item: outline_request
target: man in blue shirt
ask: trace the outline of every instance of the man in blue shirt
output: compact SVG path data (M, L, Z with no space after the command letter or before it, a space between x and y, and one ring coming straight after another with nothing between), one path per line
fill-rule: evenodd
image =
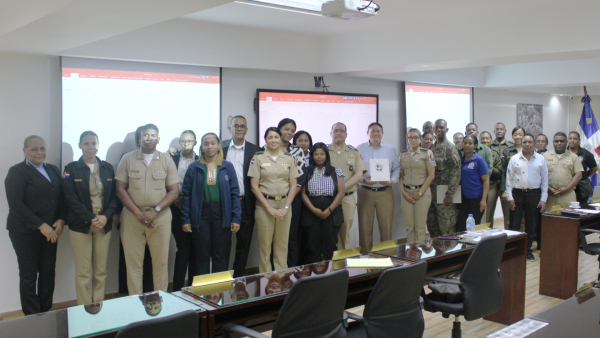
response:
M357 147L363 159L368 170L363 175L363 179L359 183L357 207L358 211L359 229L359 243L361 247L361 253L366 254L371 251L373 244L373 224L376 213L380 232L380 241L392 240L392 229L394 210L394 198L392 185L399 181L400 165L395 149L392 145L382 142L383 128L381 124L374 122L369 125L367 133L369 137L369 141L360 145ZM390 181L371 181L370 162L371 159L387 159L389 163L390 175Z
M510 230L519 231L521 222L524 214L525 222L525 229L528 235L527 250L527 259L531 261L535 259L532 253L532 242L535 237L535 226L540 213L545 210L546 202L548 195L548 169L544 157L534 151L534 136L526 132L522 140L522 152L516 155L511 157L507 168L506 181L506 194L510 209Z

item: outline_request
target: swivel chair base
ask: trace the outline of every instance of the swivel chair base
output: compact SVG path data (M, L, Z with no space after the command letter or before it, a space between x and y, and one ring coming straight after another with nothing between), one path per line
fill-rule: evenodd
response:
M457 315L454 322L453 321L452 338L461 338L462 333L461 332L461 324L459 320Z

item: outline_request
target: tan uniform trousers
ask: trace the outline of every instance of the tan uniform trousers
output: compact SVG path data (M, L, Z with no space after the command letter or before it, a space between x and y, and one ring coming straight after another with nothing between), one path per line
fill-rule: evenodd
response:
M104 300L105 292L105 283L107 275L107 263L111 236L112 232L105 233L104 229L98 229L92 225L88 234L72 231L69 232L70 241L73 249L75 261L75 285L78 305L85 305L99 302ZM90 272L93 267L93 274L92 285L93 293L90 289Z
M340 230L338 234L338 250L350 249L350 231L353 224L356 207L356 199L353 193L342 198L342 206L343 210L344 222L341 226Z
M559 197L555 197L553 196L549 193L548 195L546 207L545 211L550 211L553 206L558 205L562 205L563 208L567 208L570 207L570 203L576 201L577 201L576 196L575 190L571 190L571 191Z
M143 264L146 243L148 245L152 260L154 290L168 291L168 258L171 233L171 222L172 216L170 208L166 208L159 213L154 221L155 229L151 229L141 224L134 215L125 207L121 215L122 219L121 236L124 252L127 270L127 284L130 295L141 294L143 290L142 275L143 277Z
M429 240L429 235L427 231L427 217L432 197L430 187L426 191L415 204L409 203L403 196L401 203L401 208L404 219L404 223L406 228L406 234L407 242L424 241ZM420 189L405 189L406 192L411 195Z
M261 273L273 271L270 260L271 252L271 247L273 247L273 262L275 270L287 269L287 260L289 233L292 215L291 207L282 220L275 220L258 200L256 204L255 217L256 225L258 229L259 257L259 272ZM267 201L272 208L279 209L284 208L286 199L278 201L270 199Z
M494 217L499 190L498 187L498 183L493 183L495 184L490 184L489 190L486 203L486 209L482 218L482 223L490 223L490 228L493 228L494 224Z
M385 191L374 191L359 186L358 191L358 199L357 204L359 223L359 243L361 247L361 254L367 255L373 247L373 226L375 214L376 214L380 233L380 241L392 240L392 229L394 210L394 197L392 187L388 187Z

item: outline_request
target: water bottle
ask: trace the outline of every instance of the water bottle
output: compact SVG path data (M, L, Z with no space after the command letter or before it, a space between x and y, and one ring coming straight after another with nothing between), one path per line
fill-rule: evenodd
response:
M468 214L468 217L466 223L466 230L471 232L475 231L475 221L473 215L474 214Z

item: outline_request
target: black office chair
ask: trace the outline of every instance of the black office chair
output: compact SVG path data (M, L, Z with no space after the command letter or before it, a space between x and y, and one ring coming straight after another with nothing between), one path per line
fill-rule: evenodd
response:
M197 312L193 310L188 310L169 316L131 323L121 329L116 336L116 338L162 338L167 337L190 338L197 338L199 335L199 320Z
M295 282L286 297L275 321L271 337L300 338L310 337L315 338L346 338L347 334L344 325L343 317L347 294L349 274L347 270L339 270L334 272L322 275L303 278ZM238 324L229 323L222 326L224 338L230 338L232 332L255 338L268 338L267 336Z
M451 315L455 316L452 333L453 338L461 338L461 329L459 316L463 316L469 322L495 313L500 306L503 294L503 287L499 268L507 238L507 234L502 234L484 238L478 243L468 260L463 270L459 280L431 277L425 277L425 280L458 285L462 293L462 303L450 303L438 297L432 293L428 294L424 303L425 310L431 312L442 312L443 317L447 318Z
M419 300L423 287L428 262L422 261L416 264L388 269L381 275L364 307L363 317L347 312L349 318L359 321L360 326L348 331L348 338L360 337L377 338L381 337L400 338L419 338L423 336L424 328L424 320Z
M588 229L581 229L579 238L580 240L580 246L581 244L583 250L586 254L593 255L598 255L598 261L600 262L600 243L587 243L586 234L593 233L595 233L600 234L600 230ZM599 272L598 279L599 281L600 279L600 274ZM599 269L600 267L600 263L599 264Z

